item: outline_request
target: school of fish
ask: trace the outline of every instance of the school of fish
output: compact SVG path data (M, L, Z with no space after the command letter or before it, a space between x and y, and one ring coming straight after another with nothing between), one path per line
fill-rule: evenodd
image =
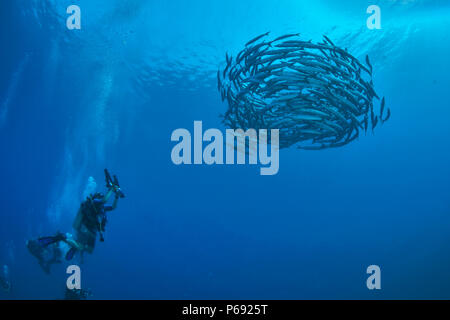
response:
M223 101L227 100L228 110L222 115L224 124L230 128L253 129L279 129L279 148L294 146L303 149L316 150L346 145L357 138L362 131L373 130L379 123L383 123L390 118L391 112L389 108L385 108L384 96L375 112L374 99L381 100L373 88L372 73L372 66L367 55L365 65L344 49L338 47L325 35L323 42L302 41L299 34L287 34L268 41L269 33L265 33L249 41L234 59L226 53L226 67L217 73L218 88Z

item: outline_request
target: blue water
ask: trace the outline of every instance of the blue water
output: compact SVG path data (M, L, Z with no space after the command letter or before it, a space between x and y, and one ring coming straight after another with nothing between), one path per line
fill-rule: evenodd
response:
M95 299L336 299L450 298L450 138L448 90L450 86L450 5L448 1L282 0L175 1L103 0L24 0L0 2L0 263L9 265L13 290L9 295L0 291L0 299L54 299L63 297L67 264L53 266L51 275L46 275L25 247L25 240L59 231L69 231L91 175L96 180L99 191L104 190L103 167L117 173L127 196L109 216L105 243L99 243L82 265L82 287L91 288ZM227 109L216 89L216 69L225 65L225 52L237 53L249 39L269 30L275 35L299 31L305 38L319 40L323 33L361 59L368 53L374 68L374 82L377 92L385 97L393 117L382 126L342 148L315 152L284 148L280 153L280 170L276 176L260 176L258 166L175 166L171 160L171 132L179 127L193 130L193 120L202 120L204 128L224 128L218 116ZM81 7L81 30L66 29L66 8L74 2ZM381 290L366 289L366 268L373 263L381 267ZM368 30L366 7L378 3L382 14L382 30Z

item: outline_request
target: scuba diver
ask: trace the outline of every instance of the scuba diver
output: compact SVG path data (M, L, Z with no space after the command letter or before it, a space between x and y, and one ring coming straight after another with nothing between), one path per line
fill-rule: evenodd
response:
M64 234L58 232L56 236L53 237L60 240L56 241L48 241L47 237L34 240L27 240L26 245L31 254L37 258L39 264L46 274L50 274L50 267L52 264L61 263L65 255L72 247L68 244L68 239L72 239L72 235L68 234L64 235Z
M118 199L124 197L124 195L121 191L117 177L114 175L112 179L108 171L105 169L106 186L109 191L105 195L98 193L89 196L81 205L77 215L73 224L73 227L76 231L77 242L78 246L72 248L73 254L77 250L84 252L92 253L94 248L97 235L98 232L99 236L99 240L103 243L104 239L103 235L107 221L106 212L114 210L117 206ZM113 193L115 196L112 206L106 205Z
M64 300L87 300L87 298L92 296L92 291L89 289L68 289L66 286Z
M39 262L46 272L49 268L50 264L59 262L62 254L66 260L71 260L78 251L81 255L85 252L92 253L94 249L97 236L99 233L99 240L103 243L105 228L107 221L106 212L111 211L115 209L119 198L124 198L125 196L121 190L118 180L116 176L111 177L107 169L104 169L107 191L106 195L99 193L91 194L81 205L79 209L73 225L75 232L75 239L69 234L58 233L53 236L42 237L35 240L28 241L27 245L31 253L38 258ZM106 204L113 194L116 196L111 206ZM53 249L53 256L45 258L45 254Z
M7 265L4 265L2 269L2 273L0 275L0 288L2 288L6 293L10 293L12 288L9 273L9 269Z

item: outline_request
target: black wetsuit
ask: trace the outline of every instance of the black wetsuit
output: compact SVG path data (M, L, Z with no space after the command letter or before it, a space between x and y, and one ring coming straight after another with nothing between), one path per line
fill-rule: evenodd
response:
M106 216L106 212L113 210L112 206L105 205L103 198L99 199L95 198L94 199L85 201L82 205L83 216L81 222L81 227L77 229L77 241L84 245L86 247L86 251L92 252L95 246L97 232L104 232L107 220Z

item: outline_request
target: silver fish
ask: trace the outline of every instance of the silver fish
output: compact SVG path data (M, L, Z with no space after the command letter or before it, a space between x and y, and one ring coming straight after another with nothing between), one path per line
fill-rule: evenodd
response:
M270 34L270 32L266 32L266 33L260 35L254 38L246 43L245 46L247 46L253 43L266 36Z

